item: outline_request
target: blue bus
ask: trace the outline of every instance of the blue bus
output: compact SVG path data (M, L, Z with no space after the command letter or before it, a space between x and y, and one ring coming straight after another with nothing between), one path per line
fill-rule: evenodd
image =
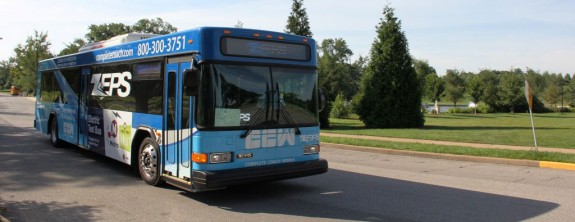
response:
M67 142L133 166L146 183L155 186L166 183L191 192L219 189L242 184L280 180L324 173L328 168L327 160L319 158L320 147L318 113L324 102L318 88L316 44L312 38L260 30L211 27L203 27L160 36L128 35L89 45L75 54L40 61L37 77L38 86L34 126L40 131L49 135L51 144L57 147Z

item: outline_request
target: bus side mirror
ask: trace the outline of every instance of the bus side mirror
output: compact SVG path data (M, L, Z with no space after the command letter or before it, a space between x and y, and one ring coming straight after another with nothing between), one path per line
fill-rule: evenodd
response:
M184 72L184 85L189 95L196 95L198 91L198 89L200 85L200 77L201 73L200 70L194 60L192 67L190 69L186 69Z
M326 106L326 101L325 96L322 89L320 87L319 92L319 112L323 111L323 110Z

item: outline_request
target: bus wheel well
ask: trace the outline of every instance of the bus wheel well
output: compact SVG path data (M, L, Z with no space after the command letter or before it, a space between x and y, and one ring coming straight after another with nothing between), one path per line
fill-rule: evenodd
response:
M47 126L48 126L47 129L47 134L50 134L51 132L51 127L50 127L55 117L53 116L55 116L52 112L52 115L51 113L48 119Z
M131 152L131 166L135 168L137 171L138 161L138 154L139 148L143 140L148 137L151 137L151 135L148 131L144 130L138 130L135 134L133 140L132 139Z

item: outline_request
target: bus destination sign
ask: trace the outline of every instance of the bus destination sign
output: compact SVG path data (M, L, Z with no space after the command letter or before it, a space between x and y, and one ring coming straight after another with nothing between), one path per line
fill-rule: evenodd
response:
M223 37L221 40L221 50L224 55L238 56L262 58L283 59L301 61L309 61L311 57L310 46L303 44L290 43L271 41L238 38L228 37Z

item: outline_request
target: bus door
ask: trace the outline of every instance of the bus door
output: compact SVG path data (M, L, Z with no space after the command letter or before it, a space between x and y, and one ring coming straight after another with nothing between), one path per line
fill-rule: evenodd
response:
M168 58L164 79L164 85L163 128L163 145L164 173L185 180L189 181L191 173L191 164L192 136L193 120L192 97L185 95L183 83L183 79L184 71L190 68L192 59L191 56Z
M88 103L90 80L90 68L82 68L79 96L78 111L78 120L79 118L78 125L78 145L85 148L88 148L88 143L87 139L88 131L87 123L88 109Z

